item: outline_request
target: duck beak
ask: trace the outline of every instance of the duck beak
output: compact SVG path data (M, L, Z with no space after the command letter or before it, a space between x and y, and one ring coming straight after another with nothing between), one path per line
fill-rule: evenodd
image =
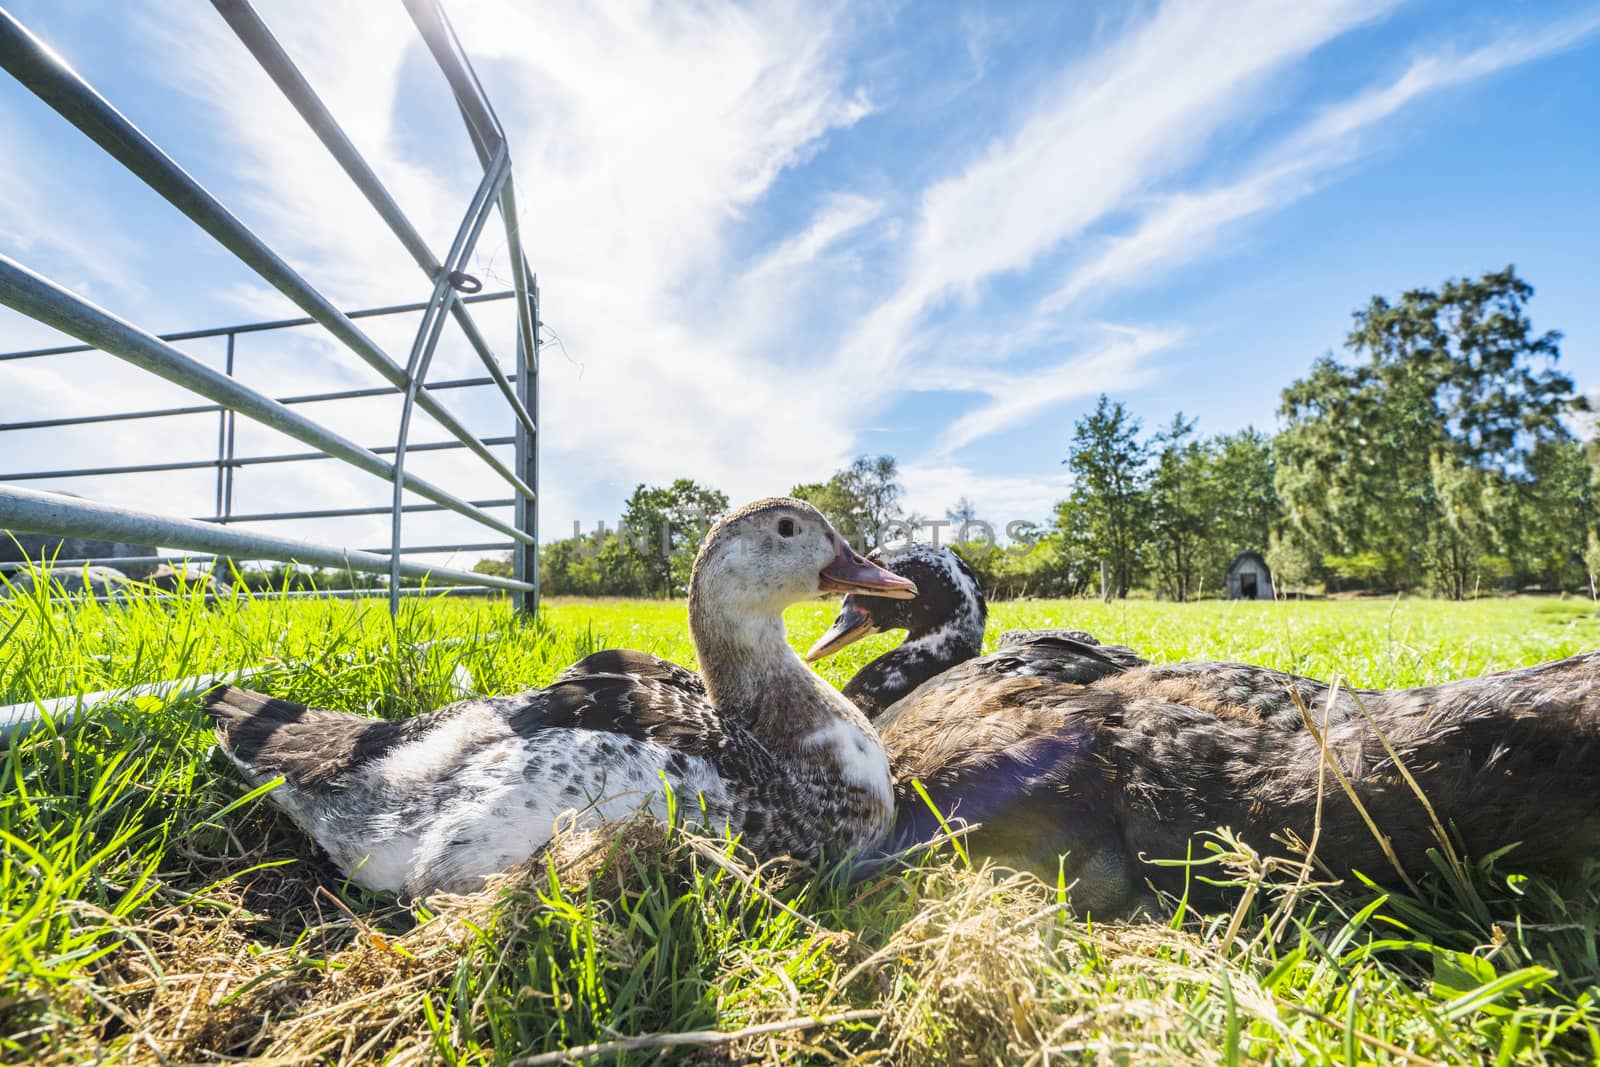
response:
M806 662L814 662L841 650L877 630L870 616L856 605L853 597L847 597L841 611L830 628L812 647L805 655Z
M894 599L912 599L918 594L914 583L879 566L854 552L841 537L838 541L836 556L819 574L819 592L864 593Z

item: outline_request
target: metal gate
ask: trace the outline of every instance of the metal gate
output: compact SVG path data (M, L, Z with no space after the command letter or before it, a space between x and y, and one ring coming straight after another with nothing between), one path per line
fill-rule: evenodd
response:
M176 458L169 462L2 474L0 483L0 530L160 545L196 557L307 563L385 575L391 610L397 609L405 577L475 591L508 590L529 613L538 605L537 529L538 286L522 250L506 135L437 0L403 0L404 6L446 80L484 172L445 257L434 254L247 0L212 0L214 6L414 259L430 285L425 301L343 313L13 16L0 7L0 66L301 309L307 317L155 336L0 253L0 302L82 343L0 355L0 381L7 361L100 350L198 394L208 404L70 418L0 422L0 432L213 412L219 416L216 458ZM235 340L243 334L317 324L374 370L386 384L367 389L272 398L233 378ZM237 513L233 507L233 475L243 467L323 458L338 460L390 483L390 504L382 508ZM189 519L121 508L14 484L52 478L191 470L215 466L218 504L213 515ZM301 403L393 394L402 400L393 444L364 447L293 409ZM229 525L378 512L391 515L389 544L362 550L298 540ZM510 488L504 498L465 500L405 469L408 452L467 449ZM498 533L505 541L409 546L403 543L403 515L418 510L450 510ZM510 410L511 435L478 438L435 395L452 389L493 386ZM487 221L497 208L506 232L514 287L508 292L475 295L482 285L464 269ZM468 308L472 302L513 299L516 311L516 371L507 375ZM447 318L453 320L484 367L484 376L424 383ZM405 563L406 553L512 548L513 578ZM403 364L382 350L355 322L363 317L421 311L421 320ZM249 456L234 454L234 420L240 414L307 444L313 452ZM223 373L178 350L172 342L200 337L226 337L228 360ZM414 444L409 439L413 409L421 407L452 439ZM509 464L493 452L508 443L514 450ZM509 507L509 519L490 513ZM407 492L426 501L406 503Z

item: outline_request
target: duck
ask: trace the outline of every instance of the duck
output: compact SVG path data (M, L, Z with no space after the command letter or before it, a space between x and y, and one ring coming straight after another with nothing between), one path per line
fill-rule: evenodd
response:
M204 702L222 750L252 787L282 780L268 795L357 885L414 899L475 889L489 876L533 856L551 840L557 824L594 828L643 812L735 838L759 859L787 856L801 861L874 849L891 828L893 798L889 766L878 736L862 713L801 660L788 645L782 611L792 603L831 593L871 593L885 599L914 597L915 584L859 556L815 508L794 498L765 498L730 512L711 527L697 553L688 589L689 626L701 673L635 650L600 651L571 666L547 687L514 695L464 700L395 722L304 705L232 686L212 690Z
M841 692L873 721L917 687L957 665L981 656L987 628L987 601L980 582L966 561L949 547L914 543L875 550L871 558L918 585L919 595L912 601L890 601L869 596L847 596L831 627L806 653L807 661L816 662L874 633L905 630L903 641L857 670ZM1094 635L1074 628L1003 631L992 669L1000 672L1047 677L1086 685L1110 671L1148 664L1131 649L1102 645Z
M1314 842L1317 862L1338 878L1356 874L1391 883L1425 867L1441 825L1475 858L1513 846L1501 861L1506 867L1560 877L1600 850L1600 652L1423 688L1352 690L1258 666L1223 662L1149 663L1130 651L1052 631L1009 633L1015 644L951 663L913 686L895 685L894 649L856 675L872 693L858 696L880 732L896 778L898 845L928 840L955 818L976 825L970 845L983 854L1074 882L1071 900L1082 909L1116 914L1146 900L1147 886L1205 903L1229 900L1221 887L1190 879L1184 866L1148 862L1202 854L1193 837L1226 826L1263 856L1296 857L1285 841ZM917 575L927 586L918 614L924 627L939 627L933 605L944 602L946 626L962 619L970 649L970 604L983 595L969 569L945 565L949 589L930 579L926 552L880 560L887 568ZM905 617L895 607L853 594L807 658L818 659ZM1387 837L1388 850L1367 825L1368 814Z

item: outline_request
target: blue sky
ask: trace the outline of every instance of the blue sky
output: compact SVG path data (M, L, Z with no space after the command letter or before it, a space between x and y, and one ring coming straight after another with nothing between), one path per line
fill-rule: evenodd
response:
M690 475L744 500L822 477L857 453L888 451L901 460L911 508L936 516L963 494L996 521L1044 517L1069 484L1061 462L1074 420L1105 390L1155 427L1182 409L1208 433L1275 424L1279 390L1342 340L1352 310L1372 296L1513 264L1536 288L1534 324L1564 331L1563 364L1583 389L1600 388L1600 121L1600 6L1591 3L1187 2L1129 4L527 4L478 0L449 7L511 136L525 239L560 346L547 346L542 383L546 536L615 516L632 485ZM317 285L348 308L424 298L426 283L208 6L126 5L16 0L9 7ZM169 330L292 314L285 301L16 84L0 79L0 250L150 329ZM398 4L285 2L260 10L357 143L442 254L470 194L476 165L437 75ZM176 390L95 355L0 365L0 419L97 412L177 401ZM140 422L64 433L0 434L0 471L207 455L214 422L199 418L158 430ZM241 377L274 394L375 383L374 373L309 330L241 347ZM240 509L384 501L382 483L324 462L251 470L239 480ZM212 491L204 474L53 485L123 503L201 515ZM391 438L392 405L368 401L314 412L365 445ZM499 496L494 479L457 455L429 454L416 469L466 496ZM383 521L346 520L285 531L361 545L383 543ZM450 393L448 400L482 434L507 432L489 397ZM52 343L51 332L0 308L0 349ZM490 227L474 267L494 286L506 278L503 237ZM417 539L479 539L454 518L423 516L410 528ZM391 321L371 332L402 363L412 322ZM462 345L449 344L434 373L472 373ZM275 434L251 429L240 447L278 450ZM509 360L509 322L482 316ZM189 351L214 363L221 347L197 343ZM425 419L413 439L440 437Z

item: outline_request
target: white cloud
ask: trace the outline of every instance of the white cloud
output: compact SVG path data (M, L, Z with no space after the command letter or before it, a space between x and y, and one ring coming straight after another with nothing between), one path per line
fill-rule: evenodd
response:
M1481 49L1422 55L1399 77L1319 113L1218 185L1196 186L1188 175L1219 135L1279 108L1272 79L1317 48L1389 10L1390 0L1174 0L1136 12L993 122L994 140L964 149L933 131L892 174L805 164L843 132L896 99L869 100L853 85L854 9L797 2L610 5L485 0L452 8L464 43L510 131L527 248L541 276L546 315L567 349L547 348L542 383L546 530L646 482L689 474L745 498L816 478L857 451L860 433L903 393L938 389L973 393L974 407L944 427L931 451L902 465L914 507L936 513L964 493L986 509L1043 515L1065 486L1061 472L993 477L953 458L961 449L1098 391L1137 388L1182 329L1152 325L1107 335L1080 322L1086 297L1147 285L1169 267L1212 253L1227 228L1311 193L1360 155L1362 136L1421 96L1547 54L1595 31L1597 14L1507 36ZM346 306L421 298L428 283L269 81L209 8L147 9L138 44L183 91L215 149L181 160L320 287ZM305 1L262 9L292 56L438 252L449 242L476 179L476 164L415 30L399 8ZM30 229L27 203L0 172L0 232L8 242L52 240L92 286L137 286L116 225ZM245 377L273 394L377 382L371 371L329 342L308 338L252 351ZM262 470L249 477L257 508L293 500L298 507L382 497L382 483L329 462L316 471ZM460 453L418 456L416 470L466 495L501 495L499 483ZM205 296L253 316L287 313L275 291L230 277ZM339 432L369 445L393 438L392 411L380 404L338 410ZM482 433L505 433L504 418L486 401L451 392L442 397ZM497 221L486 232L473 270L495 286L508 274ZM27 403L46 411L75 404L72 382L25 379ZM366 320L362 327L403 362L414 322ZM438 356L437 377L475 373L465 345L452 342ZM1050 289L1042 300L996 299L997 283L1015 278ZM502 308L477 312L508 362L511 332ZM981 16L967 26L980 77L994 39ZM95 449L155 449L137 430L95 438ZM381 542L382 519L345 526L346 537ZM427 536L445 521L420 515L407 527ZM1108 239L1093 236L1129 215L1135 220ZM926 178L928 161L957 160ZM418 439L442 436L424 420Z
M750 10L722 4L630 8L580 4L531 11L514 3L462 5L458 29L511 133L525 240L542 280L545 314L582 370L551 352L542 381L548 490L560 495L606 471L621 484L691 474L738 495L772 492L848 455L850 432L829 407L829 383L762 345L774 326L768 314L699 323L697 293L736 284L728 258L729 231L783 170L805 159L829 130L858 121L869 105L846 86L839 13L814 5L778 2ZM196 60L175 74L196 97L221 110L221 129L235 146L232 182L245 175L247 218L319 283L348 301L372 302L423 292L424 281L236 42L205 12L150 27ZM271 10L272 27L402 205L434 236L452 231L470 188L460 167L422 165L408 142L400 93L443 90L406 63L423 48L399 10L378 19L366 4L333 4L299 12ZM841 238L872 221L881 205L842 193L827 199L813 224L758 258L751 281L792 284ZM441 162L466 156L465 134L452 125L426 133ZM504 278L503 237L488 230L479 261L493 282ZM441 374L470 371L465 353L438 361ZM350 41L360 39L363 63L349 64ZM388 350L403 360L405 337L395 337ZM499 333L501 357L509 359L508 333Z
M1001 475L976 471L969 466L957 463L917 462L901 465L900 474L905 490L904 505L907 511L939 519L963 496L974 504L978 518L988 523L1003 537L1007 525L1013 521L1043 523L1051 517L1055 503L1065 497L1070 489L1072 478L1057 456L1042 456L1042 462L1029 466L1049 473Z
M1017 375L992 375L976 385L991 399L956 419L943 433L934 447L934 455L947 455L982 438L1008 430L1020 428L1044 412L1072 399L1134 388L1146 381L1150 373L1147 363L1150 356L1174 345L1180 336L1174 331L1118 328L1113 339L1061 363L1039 370Z
M1164 272L1204 257L1232 224L1288 204L1316 191L1362 150L1361 135L1425 95L1475 80L1575 45L1600 29L1600 11L1534 30L1514 32L1486 46L1463 52L1450 48L1416 58L1393 82L1368 89L1326 110L1262 154L1238 180L1215 188L1173 193L1143 212L1138 225L1071 269L1063 283L1037 306L1047 316L1079 302L1091 292L1149 284Z
M937 301L953 293L972 294L977 285L1001 273L1025 270L1046 254L1193 161L1213 135L1263 103L1258 92L1265 79L1298 58L1385 10L1390 3L1330 0L1292 5L1222 0L1215 2L1169 2L1084 62L1066 70L1010 128L958 174L933 184L923 195L903 285L864 326L845 356L853 367L867 366L888 377L906 354L905 340L920 315Z

